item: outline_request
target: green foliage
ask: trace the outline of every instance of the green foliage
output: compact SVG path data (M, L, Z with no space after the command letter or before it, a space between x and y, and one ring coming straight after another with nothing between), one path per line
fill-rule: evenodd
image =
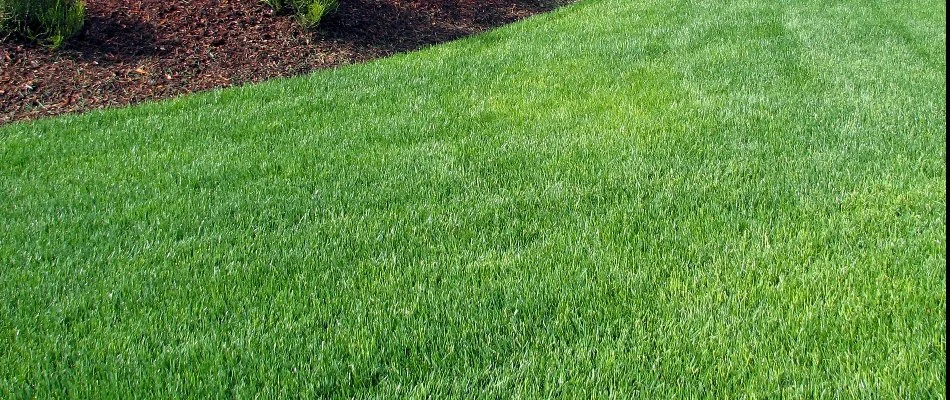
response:
M289 10L294 12L300 22L309 29L313 29L317 27L325 15L336 10L338 6L338 0L261 0L278 11L285 10Z
M286 4L286 0L262 0L262 2L275 9L275 10L279 10L283 9Z
M81 0L0 0L0 32L19 35L44 44L54 48L58 47L65 41L79 33L83 27L85 16L85 2Z
M310 1L301 1L303 7L298 8L298 17L302 24L311 29L319 25L324 16L328 13L334 11L338 5L338 0L310 0Z

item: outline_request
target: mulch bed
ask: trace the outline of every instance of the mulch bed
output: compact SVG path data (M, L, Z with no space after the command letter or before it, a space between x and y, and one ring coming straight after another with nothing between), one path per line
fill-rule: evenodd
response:
M123 105L283 76L299 75L321 68L370 60L465 36L551 9L568 0L342 0L339 10L325 19L317 30L311 32L300 27L291 15L276 14L259 0L87 0L86 26L82 34L56 51L9 37L0 39L0 124L61 114Z

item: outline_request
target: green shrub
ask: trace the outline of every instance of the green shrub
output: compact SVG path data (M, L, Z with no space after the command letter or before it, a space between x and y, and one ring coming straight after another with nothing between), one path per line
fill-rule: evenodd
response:
M338 0L261 0L278 11L286 10L290 10L294 12L300 22L309 29L317 27L325 15L335 10L338 6Z
M79 33L83 27L85 16L85 2L81 0L0 0L0 31L9 34L19 35L55 48L60 46L63 42Z

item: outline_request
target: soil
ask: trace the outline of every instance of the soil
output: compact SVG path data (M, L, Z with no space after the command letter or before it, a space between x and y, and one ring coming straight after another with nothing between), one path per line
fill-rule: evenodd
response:
M11 122L172 97L187 93L259 81L270 78L303 74L317 69L364 61L412 50L479 32L551 9L570 0L342 0L339 9L325 18L315 31L307 31L298 24L292 15L274 12L259 0L88 0L85 31L56 51L12 37L0 38L0 124Z

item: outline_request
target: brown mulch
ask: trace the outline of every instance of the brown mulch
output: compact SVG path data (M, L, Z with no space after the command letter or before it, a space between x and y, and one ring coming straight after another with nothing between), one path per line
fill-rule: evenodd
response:
M307 31L299 26L291 15L275 14L259 0L87 0L86 27L81 35L55 51L14 38L0 38L0 123L129 104L215 88L260 81L268 78L303 74L320 68L365 61L465 36L551 9L568 0L342 0L338 11L327 17L315 31Z

